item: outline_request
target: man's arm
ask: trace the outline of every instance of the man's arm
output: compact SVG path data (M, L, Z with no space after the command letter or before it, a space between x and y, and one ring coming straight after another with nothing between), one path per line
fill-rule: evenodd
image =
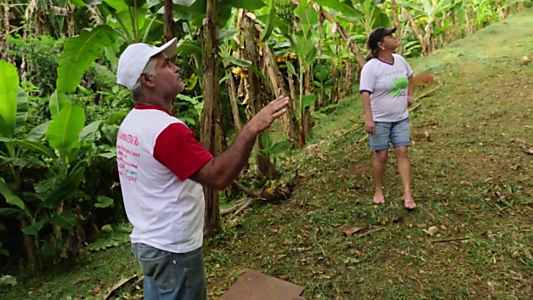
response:
M191 179L200 183L209 188L213 189L222 190L232 182L238 175L248 160L256 140L257 135L268 127L279 117L285 112L288 101L288 97L280 97L267 105L253 118L247 123L232 146L224 152L218 156L213 158L193 175L192 174Z

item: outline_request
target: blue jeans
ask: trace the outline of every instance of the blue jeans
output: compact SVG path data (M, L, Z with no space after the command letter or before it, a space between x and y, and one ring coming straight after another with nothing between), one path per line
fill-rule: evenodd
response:
M132 246L133 255L139 264L144 274L144 299L149 300L203 300L207 299L206 286L206 279L203 258L202 247L187 253L173 253L161 250L145 244L135 242Z
M407 118L400 121L394 122L375 122L375 135L370 135L369 133L370 150L376 151L385 150L389 149L389 141L391 142L394 148L410 145L410 121L408 116Z

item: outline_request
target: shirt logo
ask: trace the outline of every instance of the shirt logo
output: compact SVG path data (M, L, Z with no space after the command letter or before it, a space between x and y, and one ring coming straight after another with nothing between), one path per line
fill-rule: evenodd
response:
M408 86L408 79L406 78L397 78L392 80L392 87L390 92L389 95L391 98L395 98L407 95L406 90Z

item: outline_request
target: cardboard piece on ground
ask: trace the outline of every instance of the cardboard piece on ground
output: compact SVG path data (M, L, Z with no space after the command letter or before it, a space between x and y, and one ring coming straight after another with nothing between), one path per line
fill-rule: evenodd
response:
M231 286L229 290L219 299L221 300L291 300L303 294L304 288L286 281L277 278L271 277L253 270L249 270L244 275L239 278L235 284Z

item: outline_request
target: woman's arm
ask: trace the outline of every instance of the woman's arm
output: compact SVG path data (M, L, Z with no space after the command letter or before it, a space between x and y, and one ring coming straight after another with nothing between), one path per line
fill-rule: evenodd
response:
M370 92L366 91L362 91L364 92L361 92L362 100L364 110L365 118L365 131L373 135L375 134L375 122L374 122L371 109Z

